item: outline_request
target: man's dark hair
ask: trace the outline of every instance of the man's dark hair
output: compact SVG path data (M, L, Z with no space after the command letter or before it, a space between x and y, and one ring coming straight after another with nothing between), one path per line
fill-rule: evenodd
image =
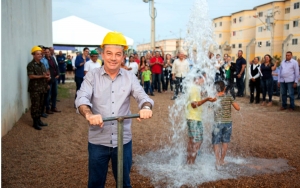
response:
M290 53L292 56L292 52L291 51L287 51L286 53Z
M237 51L243 53L243 51L241 50L239 50Z
M221 92L224 91L225 87L225 83L222 81L216 81L214 84L216 88L217 92Z
M83 51L88 50L90 49L87 47L86 46L83 50Z
M260 57L256 56L258 57L254 57L258 59L258 61L260 61Z

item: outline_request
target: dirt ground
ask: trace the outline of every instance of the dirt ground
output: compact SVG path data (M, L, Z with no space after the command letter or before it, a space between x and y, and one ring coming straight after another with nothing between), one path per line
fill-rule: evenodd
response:
M87 122L80 115L75 113L74 105L74 89L70 89L71 96L67 98L60 98L60 102L57 103L57 107L62 110L62 113L56 113L42 120L50 125L39 131L33 129L29 111L23 115L10 132L2 138L2 187L9 188L27 188L31 187L44 188L58 188L63 187L67 188L80 187L87 187L88 169L87 137L88 129ZM236 99L242 109L241 111L242 117L237 113L233 113L233 122L239 122L240 126L234 126L231 143L229 146L230 153L240 155L270 159L281 158L288 160L288 164L294 169L278 174L268 174L209 182L201 184L197 187L300 187L300 115L299 111L291 112L283 111L285 112L278 111L278 106L268 107L264 107L254 104L249 105L249 99L245 97ZM155 102L154 115L152 119L139 122L135 119L132 126L133 134L133 155L141 155L161 148L162 141L167 141L170 134L170 124L168 120L168 106L172 105L174 101L170 100L172 93L168 92L163 94L156 93L153 98ZM131 173L132 186L137 188L146 187L154 187L150 181L150 177L144 177L137 171L137 167L134 163ZM115 187L115 183L113 178L111 169L109 169L107 183L107 187ZM132 99L132 113L138 112L136 102ZM68 87L75 88L74 84L67 84L62 87Z

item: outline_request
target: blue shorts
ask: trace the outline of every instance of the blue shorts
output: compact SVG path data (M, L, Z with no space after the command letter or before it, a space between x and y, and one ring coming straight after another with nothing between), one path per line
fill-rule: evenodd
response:
M232 122L227 122L229 123L215 123L213 127L212 138L212 144L227 143L231 142L230 141L230 139L232 132Z

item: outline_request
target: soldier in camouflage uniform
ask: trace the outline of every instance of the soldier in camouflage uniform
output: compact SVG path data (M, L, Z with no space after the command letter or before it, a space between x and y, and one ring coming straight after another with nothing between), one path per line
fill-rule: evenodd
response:
M38 130L42 130L40 126L47 126L47 124L43 123L40 119L41 114L44 104L44 93L47 92L47 80L51 79L50 78L50 77L51 76L47 75L45 67L43 63L41 63L42 55L42 50L40 47L36 46L32 48L31 52L33 56L33 60L27 64L27 73L30 80L29 82L28 89L29 94L30 92L31 106L31 116L33 120L33 127Z

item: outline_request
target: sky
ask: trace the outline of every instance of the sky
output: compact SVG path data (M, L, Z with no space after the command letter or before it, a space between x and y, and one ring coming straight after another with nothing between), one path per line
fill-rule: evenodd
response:
M149 3L144 3L143 0L75 0L52 0L52 20L55 21L73 15L94 23L110 30L121 32L126 36L131 38L134 40L135 46L142 43L150 42L151 36L151 19L149 15ZM154 0L157 13L156 22L156 41L166 39L184 37L186 32L186 26L188 22L191 10L195 0ZM252 9L256 6L271 2L271 0L220 0L207 0L209 8L209 17L211 19L222 16L230 15L235 12L242 10ZM99 44L103 43L99 40Z

